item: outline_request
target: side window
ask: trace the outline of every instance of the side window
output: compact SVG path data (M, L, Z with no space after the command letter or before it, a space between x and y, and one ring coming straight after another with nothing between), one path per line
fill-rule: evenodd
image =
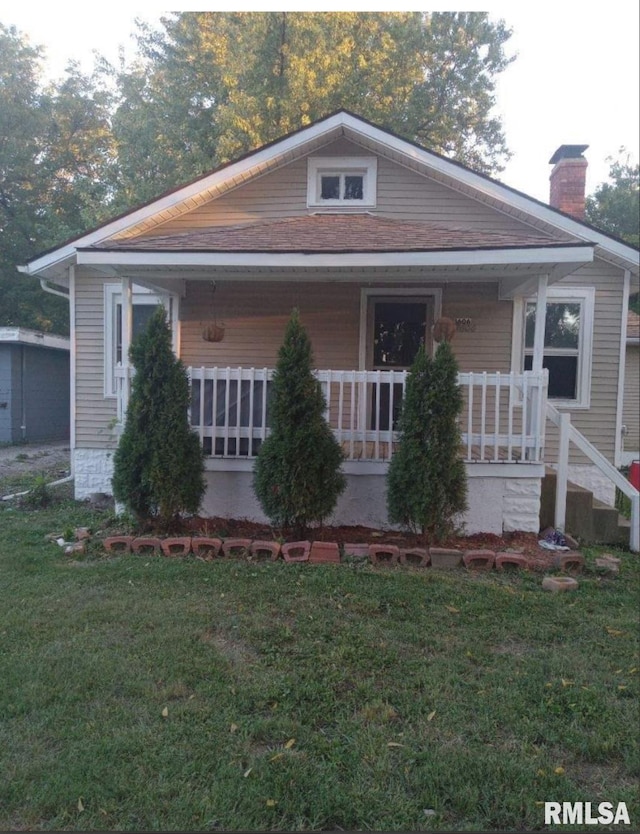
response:
M116 396L115 372L116 367L123 363L122 340L122 305L121 284L105 285L104 306L104 393L106 397ZM156 308L158 304L164 304L171 321L173 310L172 298L151 293L143 288L134 285L133 296L132 323L132 339L134 339L143 331Z
M549 372L548 399L580 407L589 406L593 318L593 291L550 289L547 296L543 365ZM524 370L531 370L533 361L534 334L537 311L535 300L531 299L526 302L524 309Z

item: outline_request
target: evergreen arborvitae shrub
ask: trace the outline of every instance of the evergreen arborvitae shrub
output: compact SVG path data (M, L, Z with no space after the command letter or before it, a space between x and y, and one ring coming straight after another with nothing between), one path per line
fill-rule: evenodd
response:
M463 406L462 394L457 381L458 367L450 344L444 341L439 344L433 361L421 348L409 373L400 423L399 445L390 462L387 483L387 496L389 520L422 534L425 544L441 541L454 531L456 516L466 510L467 485L464 463L459 455L461 439L457 421Z
M334 509L338 498L347 484L341 469L343 458L342 450L324 416L326 404L319 383L314 375L311 343L300 321L298 311L294 310L287 326L283 344L280 349L269 403L271 430L259 452L254 469L254 491L264 511L274 526L293 529L297 536L304 536L309 525L326 519Z
M114 457L113 489L115 498L126 506L141 523L153 521L167 530L176 520L181 512L197 513L206 487L204 479L204 459L198 436L190 428L188 414L190 397L188 376L182 362L174 356L171 345L171 334L164 308L159 306L144 331L133 343L130 350L130 358L135 370L124 430Z

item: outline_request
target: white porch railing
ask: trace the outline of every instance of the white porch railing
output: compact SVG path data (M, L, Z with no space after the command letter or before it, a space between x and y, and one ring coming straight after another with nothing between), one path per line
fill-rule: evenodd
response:
M566 506L570 441L574 443L598 468L606 476L631 500L630 549L635 552L640 551L640 493L571 423L570 415L565 412L560 412L550 404L547 404L546 417L559 428L558 467L556 485L555 516L555 526L564 532L566 520Z
M545 371L513 374L491 373L460 373L458 378L463 392L465 405L460 424L462 439L461 456L469 462L523 462L540 463L543 459L547 375ZM254 458L269 431L269 388L274 372L271 368L188 368L192 386L191 422L208 456L227 458ZM385 461L391 457L398 435L396 429L407 378L407 371L346 371L320 370L315 373L321 383L327 406L325 415L343 449L347 460Z

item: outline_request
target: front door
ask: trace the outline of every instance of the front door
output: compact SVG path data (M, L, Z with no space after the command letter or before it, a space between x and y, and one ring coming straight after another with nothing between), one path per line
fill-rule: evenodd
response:
M429 297L373 297L369 298L367 368L371 370L408 370L413 363L420 347L424 346L429 354L432 350L431 329L433 322L433 298ZM373 385L370 428L388 431L390 415L395 430L401 407L402 384L394 384L391 392L391 385L387 383L379 386L379 394Z

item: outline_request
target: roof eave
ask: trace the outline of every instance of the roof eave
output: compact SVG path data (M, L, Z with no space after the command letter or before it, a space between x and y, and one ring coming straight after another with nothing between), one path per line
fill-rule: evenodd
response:
M96 267L164 267L173 266L196 267L216 266L245 267L266 267L273 266L310 268L330 267L393 266L503 266L516 264L539 265L541 270L562 265L575 269L581 265L593 261L594 247L588 244L577 246L565 244L551 247L527 247L488 249L466 249L430 251L360 252L285 252L279 253L257 252L171 252L163 251L149 252L95 249L82 249L77 252L77 264Z

